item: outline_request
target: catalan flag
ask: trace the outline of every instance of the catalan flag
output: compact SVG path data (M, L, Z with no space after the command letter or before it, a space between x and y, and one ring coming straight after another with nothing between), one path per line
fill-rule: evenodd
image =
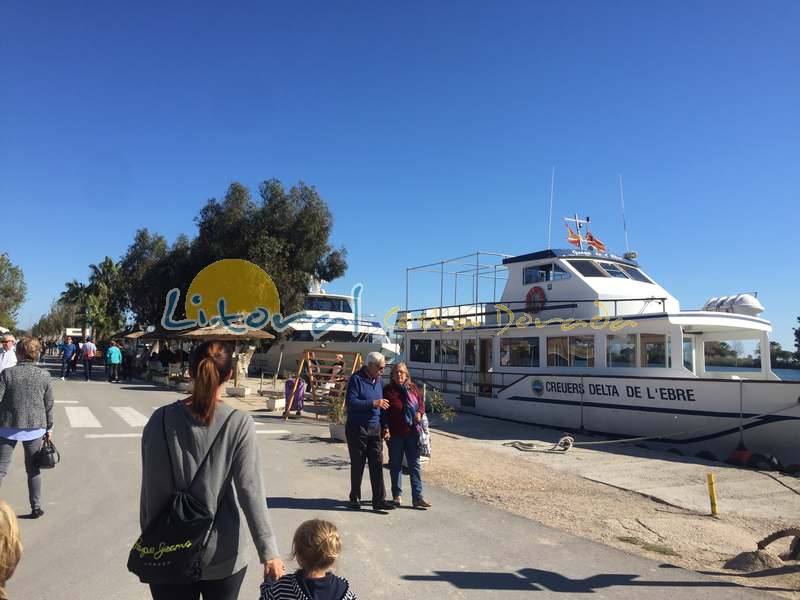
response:
M597 250L601 252L605 252L606 248L605 244L601 242L601 241L591 234L591 232L587 231L586 236L586 242L591 246Z

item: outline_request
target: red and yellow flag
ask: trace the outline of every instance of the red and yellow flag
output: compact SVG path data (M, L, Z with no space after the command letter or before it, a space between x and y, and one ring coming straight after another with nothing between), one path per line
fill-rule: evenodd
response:
M568 230L567 241L575 246L580 248L581 244L581 239L580 235L576 235L568 224L565 223L567 230Z
M590 245L596 249L601 252L605 252L606 248L605 244L601 242L601 241L591 234L591 232L587 231L586 236L586 242Z

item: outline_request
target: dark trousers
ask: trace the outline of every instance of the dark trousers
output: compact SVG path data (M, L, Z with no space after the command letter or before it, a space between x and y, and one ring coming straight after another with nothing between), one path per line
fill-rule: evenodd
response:
M237 600L246 572L246 567L234 574L220 580L203 580L189 584L149 584L153 600L199 600L202 594L203 600Z
M372 493L372 504L375 506L385 501L385 491L382 468L383 462L383 444L379 426L369 429L356 425L352 425L348 422L346 426L346 435L351 464L351 480L350 501L360 502L361 496L361 484L365 463L368 463Z
M40 438L32 440L22 442L25 456L25 465L28 481L28 488L30 504L32 509L41 508L41 474L40 470L34 463L35 454L41 449L43 438ZM17 442L16 440L11 440L0 437L0 483L7 474Z
M91 380L92 368L92 358L84 358L83 364L84 366L85 378L86 382Z
M75 371L74 364L70 358L66 360L62 359L62 364L61 377L69 377L70 373Z
M111 363L109 366L109 374L108 378L109 382L115 381L119 381L119 363Z

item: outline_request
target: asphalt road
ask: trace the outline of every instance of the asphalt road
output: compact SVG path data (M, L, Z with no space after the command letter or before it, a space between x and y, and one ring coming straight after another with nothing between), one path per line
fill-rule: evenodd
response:
M255 412L269 506L282 551L288 555L292 533L301 521L317 516L336 522L343 534L344 550L337 571L348 579L360 598L506 599L536 592L536 598L567 598L590 593L596 598L668 597L672 600L706 598L754 598L766 595L606 547L434 488L426 488L425 496L435 506L427 512L404 508L382 515L367 510L351 511L345 508L350 473L345 445L328 442L327 424L307 419L286 423L275 417ZM140 480L140 435L143 423L157 406L177 400L178 393L143 384L86 383L77 380L55 383L56 404L54 441L62 454L62 463L44 474L43 495L45 515L37 520L23 518L29 511L21 446L16 451L11 470L0 491L22 518L23 558L7 589L12 599L149 599L147 588L125 569L127 554L138 533L138 500ZM257 598L261 572L254 550L240 598ZM369 482L365 473L363 495L369 499Z

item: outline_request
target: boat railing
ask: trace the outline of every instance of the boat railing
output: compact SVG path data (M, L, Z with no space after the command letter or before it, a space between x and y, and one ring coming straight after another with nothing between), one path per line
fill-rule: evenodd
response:
M533 317L540 316L545 312L557 310L572 310L590 304L599 304L613 307L613 311L609 311L608 317L615 317L632 314L620 312L620 304L641 303L640 311L634 314L642 314L646 307L654 303L665 313L667 297L646 297L644 298L607 298L543 301L534 306L526 300L503 302L490 302L437 306L397 311L397 322L406 325L398 329L415 329L414 324L419 322L422 329L432 329L438 327L442 320L446 322L455 319L464 320L467 327L486 323L486 316L494 316L497 322L509 317L507 310L515 314L526 313ZM472 325L467 321L475 320Z

